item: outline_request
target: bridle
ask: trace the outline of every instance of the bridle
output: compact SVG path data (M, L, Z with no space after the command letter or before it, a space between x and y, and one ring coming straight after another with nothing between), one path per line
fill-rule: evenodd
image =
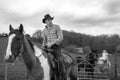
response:
M42 54L37 57L40 57L45 54L44 53L48 54L46 55L50 55L54 52L53 51L52 49L47 47L46 45L43 49L40 50L42 50Z
M24 39L26 36L24 35L22 36L24 37L23 40L21 38L20 41L22 46L21 47L19 50L20 52L18 56L21 56L23 54L24 50L24 46L25 42L24 44ZM44 53L44 50L42 50L42 55L41 53L38 57L40 58Z
M16 49L11 50L14 52L11 56L11 57L16 58L22 55L24 51L24 41L23 43L22 39L20 39L21 47ZM17 50L18 53L16 53Z
M20 51L19 55L17 56L21 56L23 54L24 50L24 43L21 39L20 41L22 46L21 47L19 51Z

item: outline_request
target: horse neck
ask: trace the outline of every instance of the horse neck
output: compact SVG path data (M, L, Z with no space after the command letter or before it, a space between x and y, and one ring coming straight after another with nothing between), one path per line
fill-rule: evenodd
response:
M94 57L94 53L92 52L90 53L89 53L88 57L93 59Z
M88 56L89 60L92 61L96 60L96 54L93 52L91 52Z
M23 46L24 50L22 56L28 69L31 70L33 67L35 63L36 59L35 54L31 46L30 45L30 44L27 39L28 38L24 37L24 41L22 42L24 42Z

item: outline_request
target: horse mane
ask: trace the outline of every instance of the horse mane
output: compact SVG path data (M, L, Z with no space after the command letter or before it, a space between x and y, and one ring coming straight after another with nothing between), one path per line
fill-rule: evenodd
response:
M26 34L25 36L26 38L31 47L34 52L35 52L34 45L31 40Z

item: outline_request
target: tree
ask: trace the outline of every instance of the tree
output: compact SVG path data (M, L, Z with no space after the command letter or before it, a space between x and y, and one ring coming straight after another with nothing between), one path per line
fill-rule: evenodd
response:
M37 31L34 32L36 33L33 33L32 37L38 38L42 37L42 31L41 30L37 30Z

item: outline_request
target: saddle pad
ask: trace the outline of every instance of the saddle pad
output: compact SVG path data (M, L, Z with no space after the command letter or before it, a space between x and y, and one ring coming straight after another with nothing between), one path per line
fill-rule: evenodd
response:
M69 64L73 62L72 58L66 54L62 54L63 58L66 64L67 63Z

